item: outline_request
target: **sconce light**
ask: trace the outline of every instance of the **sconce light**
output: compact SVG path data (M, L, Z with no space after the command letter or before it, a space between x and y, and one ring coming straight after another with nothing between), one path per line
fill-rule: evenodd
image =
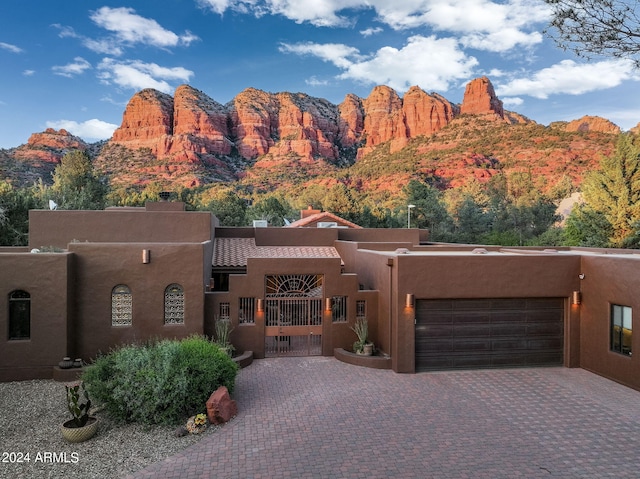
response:
M257 310L258 312L262 312L264 311L263 300L264 299L258 298L257 301Z
M328 311L332 311L332 299L330 298L325 298L325 310Z
M150 250L148 249L143 249L142 252L142 263L145 264L149 264L150 262Z
M413 308L414 304L414 295L410 293L407 293L406 296L406 305L405 303L406 308Z
M581 303L581 292L579 291L573 291L572 296L572 305L580 305Z

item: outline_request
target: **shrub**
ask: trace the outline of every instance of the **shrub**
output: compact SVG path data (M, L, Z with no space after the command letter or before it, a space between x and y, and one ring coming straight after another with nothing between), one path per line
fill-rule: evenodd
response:
M180 341L170 340L153 341L146 344L125 346L99 357L87 369L83 375L87 388L96 403L103 405L107 414L117 421L151 424L178 424L186 418L202 411L211 393L221 386L226 386L229 391L233 392L238 367L219 346L202 337L194 336Z

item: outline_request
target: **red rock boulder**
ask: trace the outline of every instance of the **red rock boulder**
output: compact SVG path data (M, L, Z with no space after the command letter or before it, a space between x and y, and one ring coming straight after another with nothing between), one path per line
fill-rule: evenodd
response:
M225 423L235 416L236 416L238 411L236 401L231 400L227 387L221 386L210 397L206 402L207 416L210 423L216 425Z

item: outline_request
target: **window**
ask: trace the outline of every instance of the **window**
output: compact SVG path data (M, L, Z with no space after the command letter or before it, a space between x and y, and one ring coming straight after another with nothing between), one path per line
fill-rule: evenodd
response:
M30 295L27 291L17 290L9 293L9 340L30 339Z
M611 338L610 347L611 351L617 352L628 356L632 356L632 309L628 306L615 305L611 305Z
M111 296L112 303L111 304L112 326L128 326L132 324L132 295L130 289L125 285L118 285L113 288Z
M356 305L356 319L365 318L366 318L366 301L364 300L357 300Z
M230 303L226 302L224 302L219 304L220 318L223 319L229 319L230 317Z
M255 306L255 298L239 298L239 310L238 314L239 324L251 324L255 323Z
M347 296L332 296L332 322L347 322Z
M184 297L184 289L178 284L171 284L165 289L164 302L164 324L184 324L184 308L185 304Z

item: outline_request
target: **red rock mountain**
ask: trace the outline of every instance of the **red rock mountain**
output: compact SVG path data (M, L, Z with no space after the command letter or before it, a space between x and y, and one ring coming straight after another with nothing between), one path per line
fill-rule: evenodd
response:
M301 93L269 93L252 88L245 90L224 106L216 102L203 93L187 85L178 86L173 97L151 89L142 90L133 96L126 108L121 125L114 133L111 142L131 149L148 148L159 158L170 157L175 161L198 161L204 155L230 155L234 148L244 159L253 159L268 154L272 160L293 154L308 161L320 157L333 162L339 158L341 149L359 147L357 157L362 158L380 144L391 141L391 152L398 151L406 145L410 139L422 135L430 135L441 129L462 113L490 116L508 122L529 121L522 117L506 118L502 106L488 78L483 77L469 82L461 106L453 104L440 95L427 93L415 85L402 98L392 89L386 86L376 86L365 100L349 93L339 106Z
M604 118L586 117L570 122L559 122L543 127L517 113L505 111L489 79L483 76L468 82L461 105L452 103L440 95L413 86L402 96L387 86L375 86L366 99L349 93L339 105L301 93L271 93L251 88L244 90L224 106L190 85L179 86L173 96L151 89L146 89L134 94L125 109L121 125L106 144L94 147L102 151L93 162L98 169L109 177L113 185L145 185L154 181L191 187L219 181L232 181L245 178L270 189L274 181L274 168L296 170L299 177L323 175L328 169L357 163L376 151L377 161L389 162L388 156L412 144L414 149L407 153L421 169L412 172L402 166L406 181L412 174L435 175L448 179L450 185L459 185L465 182L459 171L472 169L472 176L484 180L496 172L496 161L516 168L523 161L527 163L525 169L554 177L567 170L576 183L580 178L579 165L594 164L621 129ZM47 174L67 150L95 148L65 131L49 130L32 135L27 144L13 150L0 159L0 167L5 171L18 171L11 161L34 165ZM399 185L397 178L374 178L369 174L370 188L383 188L389 184ZM559 145L553 153L536 151L549 143ZM557 134L560 129L576 137L568 140ZM505 145L493 144L501 138ZM414 139L422 143L416 150Z

